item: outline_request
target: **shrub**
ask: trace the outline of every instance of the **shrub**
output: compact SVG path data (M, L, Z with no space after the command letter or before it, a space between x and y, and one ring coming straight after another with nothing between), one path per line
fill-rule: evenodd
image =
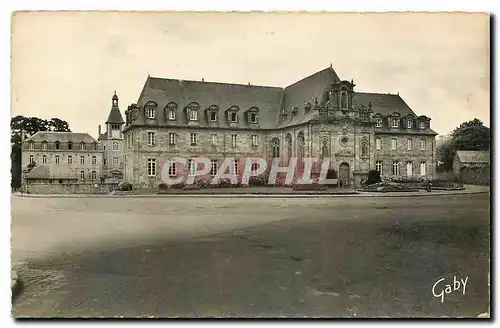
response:
M185 184L184 182L180 182L175 184L170 185L171 188L174 189L180 189L184 188Z
M256 176L252 176L249 178L248 185L251 186L264 186L268 185L268 181L269 177L267 174L263 174Z
M168 189L168 185L164 183L160 183L158 186L159 189L163 190Z
M368 173L368 177L366 183L368 185L369 185L381 182L382 181L381 179L380 172L376 170L370 170Z
M133 188L131 183L127 182L120 182L117 187L117 190L120 191L131 191Z
M196 181L196 186L198 186L200 188L206 189L204 188L210 188L214 186L211 183L211 179L201 179Z

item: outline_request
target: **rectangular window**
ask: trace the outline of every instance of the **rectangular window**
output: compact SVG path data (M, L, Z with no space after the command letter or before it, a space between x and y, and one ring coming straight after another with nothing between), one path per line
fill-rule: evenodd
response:
M175 120L175 111L173 110L169 110L169 119L171 120Z
M72 144L70 141L68 144L68 150L72 150Z
M212 134L211 137L212 137L212 141L211 143L213 147L216 147L217 145L217 136L216 134Z
M426 128L425 126L425 122L420 122L420 129L422 129L422 130Z
M190 159L188 161L188 175L190 176L194 176L196 173L196 166L194 160Z
M412 150L412 139L407 139L407 150Z
M169 145L175 145L176 143L175 133L169 133Z
M83 165L85 164L85 157L84 156L80 156L80 164Z
M154 146L155 144L155 132L149 132L147 133L148 137L148 145L150 146Z
M156 176L156 159L149 158L148 160L147 158L147 174L149 177L153 177Z
M119 146L118 142L113 142L112 149L113 151L117 151L119 150Z
M96 165L97 163L96 156L92 156L92 165Z
M395 161L393 161L392 168L392 175L398 176L399 174L399 162Z
M33 142L29 142L29 150L34 150L34 143Z
M377 118L376 121L376 127L382 127L382 120L381 118Z
M238 118L237 113L231 113L231 122L235 123L238 122Z
M251 113L250 116L250 122L253 123L257 123L257 114L255 113Z
M396 150L397 146L397 140L396 138L392 138L391 143L391 150Z
M84 171L80 171L80 178L81 180L85 180L85 172Z
M82 151L85 150L85 144L83 143L81 143L80 148Z
M231 135L231 142L232 148L236 148L237 144L237 135Z
M29 157L29 164L33 164L34 162L34 157L35 156L31 155Z
M411 162L407 162L406 168L407 174L407 176L412 176L413 174L413 163Z
M68 157L68 164L72 164L72 157L70 154Z
M197 116L197 110L190 110L190 120L192 121L196 121L198 119Z
M381 174L382 174L382 161L377 161L375 166L377 171Z
M60 149L60 144L61 143L57 142L55 144L55 149L58 150Z
M55 164L59 164L60 160L60 158L57 154L55 157Z
M426 162L420 162L420 174L421 176L425 176L426 174Z
M231 169L231 174L234 175L238 175L238 165L239 163L237 159L235 159L232 164Z
M92 171L91 176L92 181L95 181L97 177L96 171Z
M381 150L382 146L382 140L380 138L376 138L376 148L377 150Z
M48 143L44 142L42 144L42 150L47 150L47 144Z
M106 165L107 165L107 159L104 158L103 160L103 164Z
M425 139L421 139L421 150L425 150L426 148L426 141Z
M254 147L254 148L258 146L258 136L256 135L252 135L252 147Z
M392 121L392 126L393 128L397 128L398 126L398 122L399 120L395 118L393 118Z
M191 133L190 137L191 145L192 146L196 146L197 144L197 135L195 133Z
M46 164L47 162L47 156L46 155L42 155L42 164Z
M211 111L210 114L210 120L213 121L217 121L217 112L215 111Z
M118 157L113 157L112 160L112 165L117 166L118 164Z
M409 119L407 121L407 128L410 129L412 128L412 121L413 120Z
M155 117L155 108L149 107L147 110L147 118L152 119L156 118Z
M251 171L252 175L256 175L257 171L259 167L258 163L257 162L253 162L251 166Z
M217 160L212 160L210 161L211 163L210 175L212 176L215 176L217 172L218 168L218 165Z
M177 174L176 167L176 163L174 162L172 163L170 163L169 170L169 176L175 176Z

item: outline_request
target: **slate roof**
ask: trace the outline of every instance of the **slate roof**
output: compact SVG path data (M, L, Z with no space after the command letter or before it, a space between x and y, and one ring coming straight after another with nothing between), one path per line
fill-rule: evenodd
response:
M26 175L25 179L40 179L44 180L51 179L78 179L76 174L76 170L69 168L65 166L49 165L37 165Z
M125 123L125 122L118 107L114 106L111 109L107 119L105 123L117 124L121 124Z
M312 110L306 113L304 106L306 102L310 102L314 107L316 97L321 104L327 101L327 91L332 84L342 81L332 67L328 67L284 88L276 87L197 81L191 81L153 77L148 76L137 103L140 108L139 114L132 125L145 125L144 105L149 102L155 102L157 106L157 126L167 126L167 120L163 111L168 103L173 102L178 105L176 125L187 126L186 116L183 109L191 102L197 102L200 106L199 127L209 127L205 114L205 109L213 105L219 106L219 127L230 128L225 111L232 106L239 106L240 114L252 107L259 107L259 129L274 129L306 123L318 117L318 111ZM371 101L374 114L388 115L397 112L404 116L410 114L418 117L398 94L390 94L354 92L354 104L359 107L363 105L367 107ZM297 107L297 113L282 120L280 115L282 108L289 112L293 107ZM248 123L244 116L240 115L239 128L249 128Z
M409 114L417 116L413 111L399 95L400 94L387 94L375 93L355 92L354 97L354 102L359 106L363 105L367 107L371 101L373 113L376 114L386 115L391 114L395 112L399 113L401 116L405 116Z
M259 108L259 122L260 128L273 128L276 124L276 118L279 112L282 93L282 89L277 87L273 87L249 85L194 81L187 81L152 77L148 77L144 88L138 101L138 105L142 107L151 100L158 104L158 110L162 111L168 103L173 102L178 105L177 117L180 125L186 125L187 123L183 110L190 102L197 102L200 106L200 115L204 118L205 109L213 105L219 106L219 115L218 119L220 127L230 127L226 117L226 110L234 105L239 107L240 111L239 127L242 128L248 127L246 119L242 119L241 114L253 106ZM158 125L166 125L166 120L165 115L157 115L158 121ZM144 124L144 116L142 111L134 124ZM200 126L208 126L206 119L200 119Z
M491 163L490 162L490 152L488 151L473 151L467 150L469 151L457 151L456 153L460 162L464 164L468 163L473 164Z
M45 141L50 142L54 142L58 141L62 143L70 141L74 143L78 143L83 142L88 143L99 142L87 133L63 132L39 131L32 136L26 139L25 142L33 141L36 142L40 142Z

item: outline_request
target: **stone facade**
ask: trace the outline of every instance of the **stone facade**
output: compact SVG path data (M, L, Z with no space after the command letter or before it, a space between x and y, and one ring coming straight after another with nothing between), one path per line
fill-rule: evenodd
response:
M59 132L53 132L41 131L32 136L24 141L22 147L22 165L24 173L24 184L49 183L100 183L103 162L102 149L100 143L89 135L85 133ZM37 165L29 172L26 171L30 162Z
M424 116L417 116L398 94L356 93L354 81L341 81L331 67L284 88L280 88L191 81L183 81L148 77L137 104L130 105L125 113L124 140L124 179L139 188L155 187L161 183L161 173L165 164L173 157L193 158L202 157L216 160L219 168L224 158L233 157L240 159L238 171L242 172L245 159L249 157L265 158L268 162L277 155L281 164L287 163L290 157L298 157L300 166L302 157L318 158L320 162L328 159L343 185L358 185L370 170L379 169L383 175L419 175L430 176L435 174L435 133L430 127L430 119ZM186 167L180 164L175 167L175 176L186 176Z

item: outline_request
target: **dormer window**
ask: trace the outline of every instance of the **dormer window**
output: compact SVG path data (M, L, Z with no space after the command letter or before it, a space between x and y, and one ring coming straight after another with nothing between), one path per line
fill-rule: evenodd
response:
M55 149L58 150L60 149L60 143L61 142L57 141L55 143Z
M152 119L156 118L155 117L155 109L151 107L148 107L147 110L147 118Z
M412 119L408 118L407 121L407 128L410 129L412 128Z
M253 123L257 123L257 114L255 113L250 113L250 122Z
M34 150L34 142L30 141L29 144L29 150Z
M377 118L375 119L376 125L376 127L382 127L382 118Z
M213 121L217 121L217 112L215 111L211 111L210 114L210 121L215 122Z
M228 121L231 125L236 127L239 123L239 108L236 106L231 106L226 112L226 117Z
M391 126L393 127L391 128L398 128L399 124L399 120L396 118L392 118L391 122L392 122Z
M298 107L294 106L295 107L292 107L291 111L292 115L293 115L297 114L298 110Z
M173 103L169 103L165 108L167 115L168 120L175 120L176 118L177 104Z
M47 143L48 142L44 141L42 143L42 150L47 150Z
M73 147L71 146L73 145L71 141L69 142L68 143L68 150L72 150Z
M171 120L175 120L175 110L169 109L168 112L168 119Z
M420 122L419 127L421 128L419 129L423 129L422 130L426 128L425 123L426 122Z
M85 150L85 143L82 142L80 145L80 150L83 150L81 151Z
M188 117L189 121L197 121L198 119L198 115L199 105L196 103L192 103L188 105L187 109L188 113Z
M246 119L247 119L249 124L258 124L259 118L258 116L259 110L257 107L250 107L246 112Z

